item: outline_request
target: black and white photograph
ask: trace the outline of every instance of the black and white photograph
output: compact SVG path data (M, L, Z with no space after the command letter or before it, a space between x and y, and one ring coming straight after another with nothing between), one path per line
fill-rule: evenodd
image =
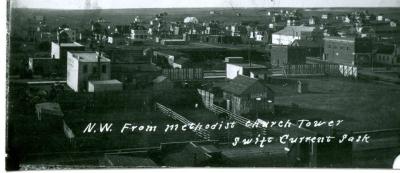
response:
M383 169L387 170L400 169L400 0L164 0L7 0L6 19L6 72L5 124L5 170L10 171L57 170L116 170L158 168L266 168Z

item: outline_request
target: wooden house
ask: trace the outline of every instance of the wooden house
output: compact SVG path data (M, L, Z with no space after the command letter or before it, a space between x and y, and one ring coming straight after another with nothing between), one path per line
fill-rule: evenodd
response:
M269 87L264 85L257 79L256 79L241 75L238 76L222 87L223 94L223 98L226 102L226 109L234 113L241 115L246 114L250 114L253 116L257 116L266 113L274 113L274 96L273 92Z

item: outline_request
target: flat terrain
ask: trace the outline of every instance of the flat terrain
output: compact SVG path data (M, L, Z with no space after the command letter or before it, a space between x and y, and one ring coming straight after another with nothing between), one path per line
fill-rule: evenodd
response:
M291 106L294 104L299 106L302 111L293 112L285 117L278 118L307 119L321 119L325 120L334 119L341 119L345 120L341 128L350 131L357 131L374 130L392 128L400 128L400 103L398 100L400 97L400 87L397 85L366 82L360 80L356 80L341 78L312 78L310 79L296 79L308 84L308 92L301 94L297 94L297 89L295 85L288 85L280 84L270 85L276 93L275 101L276 105Z

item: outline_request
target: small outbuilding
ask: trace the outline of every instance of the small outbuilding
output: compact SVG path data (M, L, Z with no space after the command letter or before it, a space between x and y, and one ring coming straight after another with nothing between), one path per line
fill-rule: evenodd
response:
M57 103L45 102L47 103L40 103L35 105L35 108L38 120L40 121L43 119L47 119L47 117L50 117L52 120L52 117L57 117L62 118L64 115L59 104Z
M93 81L89 81L88 84L88 92L96 92L113 91L121 91L123 88L122 82L119 81L114 79L115 80L111 80Z

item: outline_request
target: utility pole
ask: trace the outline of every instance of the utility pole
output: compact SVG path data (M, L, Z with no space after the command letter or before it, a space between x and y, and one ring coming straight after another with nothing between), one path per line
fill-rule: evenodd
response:
M103 42L102 41L102 40L98 42L97 48L98 52L97 59L97 67L98 65L97 70L97 80L101 80L101 63L102 53L104 46Z
M253 44L252 40L249 40L248 56L249 64L250 68L252 66L251 59L251 50L253 46Z

